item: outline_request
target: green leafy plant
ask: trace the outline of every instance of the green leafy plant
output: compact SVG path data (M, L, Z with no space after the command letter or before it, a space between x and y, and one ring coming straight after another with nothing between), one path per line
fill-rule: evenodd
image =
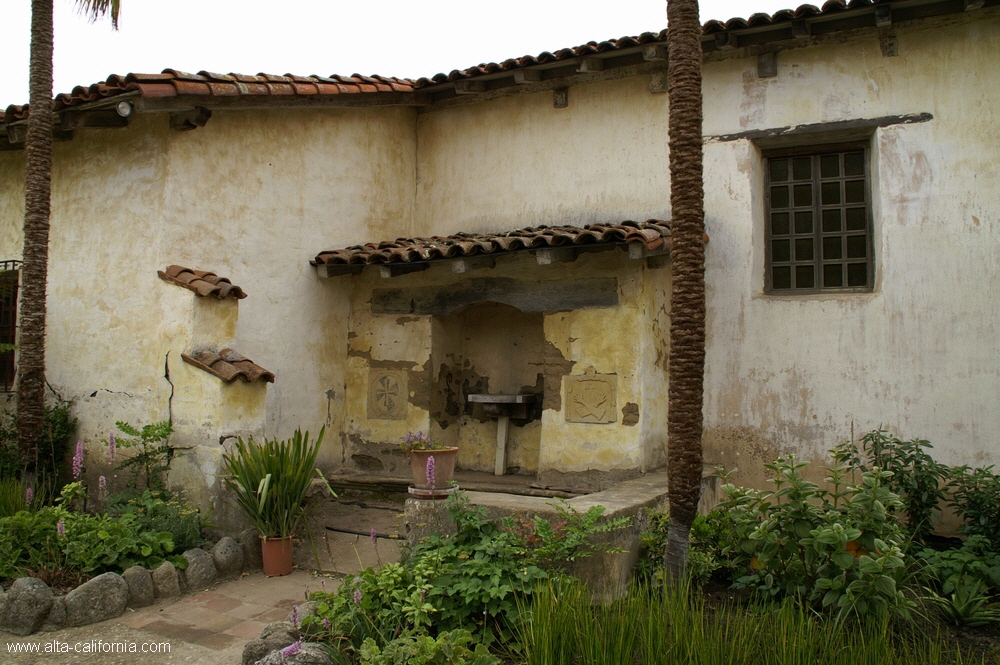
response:
M565 507L562 519L554 525L531 519L522 528L499 525L487 516L484 507L472 505L460 491L448 499L449 515L456 523L456 533L450 536L430 535L409 549L400 563L367 569L347 578L335 594L312 594L319 603L318 616L305 622L315 631L326 620L321 639L336 646L342 653L357 653L366 639L371 639L379 648L400 635L435 635L459 629L468 630L482 643L513 639L511 625L537 583L562 576L566 562L578 559L584 551L594 549L587 541L589 536L618 528L615 520L600 522L601 510L580 514Z
M77 420L71 414L71 403L57 398L54 404L46 406L43 430L39 432L35 468L37 484L53 490L64 474L64 466L67 452L76 429ZM2 412L0 416L0 478L20 478L22 472L17 445L17 432L15 416L13 412ZM56 492L51 491L41 494L40 499L49 498Z
M971 469L965 466L951 468L951 481L948 486L952 494L953 500L950 504L964 521L962 531L969 535L980 535L989 538L994 551L1000 551L1000 477L993 472L993 466Z
M843 448L851 454L846 458L856 468L865 473L876 468L892 474L886 477L886 486L901 498L903 512L907 515L907 527L914 541L923 541L933 528L933 520L938 514L938 505L947 495L943 482L949 471L948 467L937 463L927 451L933 447L928 441L920 439L904 441L883 430L875 430L865 435L861 441L863 457L848 443Z
M833 450L834 465L828 468L827 489L805 479L799 472L809 464L797 461L790 455L765 466L773 472L774 491L763 492L724 484L725 499L719 506L726 514L728 532L723 553L747 573L736 580L735 586L752 588L769 597L791 597L818 610L827 609L843 617L853 614L882 614L890 610L907 617L911 604L897 584L905 573L904 555L900 547L906 538L894 515L903 503L885 484L892 474L877 468L863 474L860 485L848 484L846 460L850 452L842 448Z
M203 521L199 511L166 490L147 490L139 494L123 493L109 498L106 504L106 512L112 517L133 516L136 527L142 532L160 533L165 532L172 534L175 549L182 552L197 547L202 541L201 532Z
M133 565L139 564L151 569L168 559L183 569L187 565L183 557L170 554L175 550L172 533L150 531L133 515L124 515L115 518L102 514L93 515L69 509L77 500L81 486L74 487L64 488L60 505L43 507L34 512L22 511L13 516L0 519L0 578L11 578L27 575L38 577L51 584L74 584L94 574L107 571L120 571Z
M978 580L995 593L1000 592L1000 553L993 551L988 539L980 534L969 537L960 548L941 551L925 548L915 553L916 560L923 564L923 573L943 594L949 594L955 591L959 580Z
M691 525L688 555L688 573L692 582L703 584L709 581L717 572L728 564L728 559L720 556L724 544L723 537L722 522L725 516L721 510L714 510L705 515L697 515ZM669 525L669 512L647 509L646 514L650 526L639 535L644 549L642 557L637 563L635 573L639 581L648 582L661 577Z
M972 578L960 577L953 581L953 589L951 593L942 597L933 590L927 589L930 595L923 598L935 606L945 621L957 626L981 627L993 623L1000 623L1000 609L988 606L989 598L985 585L982 581Z
M167 471L172 452L166 439L173 431L170 421L162 421L137 428L124 421L116 421L117 430L128 436L117 438L117 445L122 448L135 450L132 455L125 456L115 469L131 471L130 487L137 488L140 477L144 478L146 489L163 489L165 485L163 475Z
M410 635L402 636L390 641L381 647L371 638L365 639L360 649L360 662L364 665L499 665L500 659L490 653L483 644L473 644L473 636L467 631L458 629L450 632L443 632L435 637L424 635Z
M304 514L303 502L314 475L323 478L315 463L325 432L325 427L314 442L310 443L308 430L304 435L298 429L290 440L271 439L259 444L251 438L246 441L240 438L230 451L223 456L226 471L225 484L235 495L236 504L262 536L287 538L295 531Z

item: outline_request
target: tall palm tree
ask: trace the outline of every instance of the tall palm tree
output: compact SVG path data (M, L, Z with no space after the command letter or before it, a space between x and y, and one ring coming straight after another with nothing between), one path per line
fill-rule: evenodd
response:
M29 92L29 110L25 146L26 168L25 184L26 196L21 276L19 379L17 397L17 418L18 442L22 465L29 471L33 470L37 454L37 444L44 426L46 298L51 186L53 116L52 111L53 45L53 0L32 0ZM119 0L77 0L77 6L93 20L110 13L114 29L118 28Z
M669 372L668 459L670 515L665 565L669 577L676 581L685 575L690 528L697 512L702 476L702 415L705 348L704 215L702 120L701 27L697 0L668 0L668 35L669 159L671 190L671 258L672 274Z

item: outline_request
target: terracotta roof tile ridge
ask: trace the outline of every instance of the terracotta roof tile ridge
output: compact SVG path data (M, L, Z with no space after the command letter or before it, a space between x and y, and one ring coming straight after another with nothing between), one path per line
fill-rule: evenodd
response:
M195 292L199 296L203 297L212 296L222 300L228 297L236 299L242 299L248 296L240 287L235 285L227 278L221 277L213 272L192 269L177 265L170 265L165 270L157 271L158 276L164 280Z
M217 353L204 347L190 354L181 353L181 357L184 361L217 377L228 383L232 383L238 378L247 384L257 381L272 383L275 381L275 374L254 363L231 348L226 348Z
M628 221L613 223L594 223L583 226L563 225L543 225L493 233L478 233L462 232L447 236L417 237L401 237L391 241L373 242L320 252L310 263L314 265L368 265L424 262L489 254L499 254L513 251L588 245L609 245L639 242L651 250L662 248L670 235L669 222L652 219L645 222Z

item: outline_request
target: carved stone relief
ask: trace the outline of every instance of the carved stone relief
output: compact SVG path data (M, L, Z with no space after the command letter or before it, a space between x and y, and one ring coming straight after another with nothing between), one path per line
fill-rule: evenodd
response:
M583 376L566 376L566 422L585 423L613 423L617 421L616 404L616 375L598 375L593 367L588 367Z
M368 419L379 419L398 420L405 419L408 400L407 372L395 370L371 370L369 375L368 398Z

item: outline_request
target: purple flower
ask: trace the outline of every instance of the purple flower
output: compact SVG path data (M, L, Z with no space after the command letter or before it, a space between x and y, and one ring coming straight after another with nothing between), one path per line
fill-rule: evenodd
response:
M78 440L75 453L72 460L72 471L73 479L75 480L79 479L82 474L83 468L84 449L82 440Z
M60 518L57 523L56 527L57 533L60 537L65 535L65 524L64 519Z
M370 538L373 548L377 549L377 535L376 528L372 527L370 531Z
M324 627L327 631L331 630L332 625L330 619L325 617L322 622Z
M296 628L300 628L301 624L298 609L298 605L293 605L291 612L291 621L295 626Z
M426 466L426 478L429 485L434 489L436 485L435 470L435 460L433 455L429 455L427 459Z
M25 490L25 503L29 506L32 502L34 494L31 486L27 486Z
M108 436L107 440L108 448L108 456L110 461L113 462L115 461L116 450L117 444L115 435L112 431Z
M360 588L356 588L353 595L353 599L355 604L360 605L363 597Z
M288 646L281 650L280 653L281 655L286 657L296 655L301 649L303 643L301 637L300 639Z

